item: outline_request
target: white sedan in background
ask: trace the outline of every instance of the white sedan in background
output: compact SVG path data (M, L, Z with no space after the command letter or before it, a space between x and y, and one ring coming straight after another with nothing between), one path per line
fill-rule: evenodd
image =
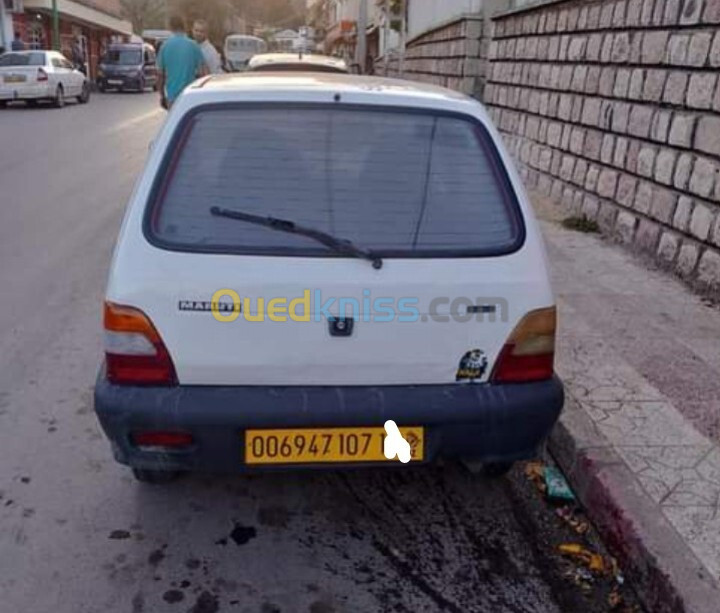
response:
M350 71L345 61L339 58L315 54L291 53L270 53L254 55L248 62L248 70L254 72L300 72L312 72L349 73Z
M90 88L86 76L78 70L60 52L43 50L8 52L0 56L0 106L5 106L9 101L24 100L31 104L41 100L51 101L55 107L62 108L68 98L76 98L79 103L87 103L90 96Z

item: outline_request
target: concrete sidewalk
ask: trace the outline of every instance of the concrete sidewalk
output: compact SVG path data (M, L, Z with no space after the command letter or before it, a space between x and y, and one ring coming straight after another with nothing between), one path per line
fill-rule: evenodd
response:
M589 515L620 559L650 611L698 611L718 613L720 604L720 309L708 304L666 273L647 269L639 259L596 235L573 232L560 227L555 207L539 198L535 200L549 252L560 315L560 327L557 368L566 383L567 400L564 414L550 441L549 449L568 476Z

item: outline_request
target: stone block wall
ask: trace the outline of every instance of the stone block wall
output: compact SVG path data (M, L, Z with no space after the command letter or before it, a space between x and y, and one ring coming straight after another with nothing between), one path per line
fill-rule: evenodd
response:
M720 295L720 0L574 0L547 4L534 9L497 16L493 22L493 38L490 47L490 66L484 101L517 161L527 186L561 202L570 213L595 219L605 233L652 256L687 280Z
M455 89L471 95L479 96L482 90L487 43L483 39L483 19L479 16L465 16L425 33L408 42L405 55L403 77L409 79L430 83ZM399 76L399 61L394 57L390 64L389 76ZM382 73L382 59L376 65L376 72Z

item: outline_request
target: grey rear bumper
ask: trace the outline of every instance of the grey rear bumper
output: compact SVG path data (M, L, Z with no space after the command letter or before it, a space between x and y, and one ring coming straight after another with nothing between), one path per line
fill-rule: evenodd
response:
M132 387L109 385L101 371L95 390L95 409L101 424L112 445L117 461L137 468L234 472L244 471L244 430L249 429L368 426L382 426L390 418L400 425L425 426L426 462L439 457L463 458L486 462L511 461L533 457L558 419L564 400L563 386L558 378L536 383L496 385L453 384L449 385L365 387L210 387L180 386L168 388ZM196 444L187 451L168 453L143 451L131 445L130 434L138 430L164 430L190 432Z

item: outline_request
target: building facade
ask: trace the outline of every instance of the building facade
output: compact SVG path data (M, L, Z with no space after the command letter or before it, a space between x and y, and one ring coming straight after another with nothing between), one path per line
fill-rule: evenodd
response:
M430 2L422 0L407 0L407 34L409 39L413 39L421 35L465 14L478 14L482 9L484 0L442 0L442 2Z
M119 0L57 0L60 39L58 47L67 57L71 57L73 40L79 38L84 49L88 73L91 78L95 77L99 60L105 46L110 42L127 40L132 34L132 25L121 17L121 8ZM53 0L3 0L5 5L12 5L13 11L8 11L4 5L3 28L7 40L6 48L9 48L14 32L19 34L28 49L53 49Z
M324 3L324 14L326 25L326 31L324 43L324 53L343 57L348 61L353 61L357 39L357 24L360 8L360 0L330 0Z
M361 0L315 0L309 7L308 13L311 23L314 27L321 42L321 50L328 54L342 57L350 63L354 63L358 32L357 28L362 4ZM365 71L374 71L377 58L384 55L387 50L398 48L400 41L399 27L400 17L398 7L402 4L394 0L388 1L387 6L391 9L387 15L385 0L367 0L367 56L365 60ZM396 29L386 28L386 23L395 25Z

